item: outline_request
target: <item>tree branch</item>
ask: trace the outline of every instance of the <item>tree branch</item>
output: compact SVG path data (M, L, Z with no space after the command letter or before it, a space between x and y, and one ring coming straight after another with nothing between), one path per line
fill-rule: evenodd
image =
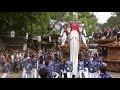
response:
M46 36L50 31L54 29L55 25L60 21L61 21L61 20L65 15L67 13L63 14L63 16L58 19L54 24L52 28L49 28L49 23L48 26L48 32L43 35Z

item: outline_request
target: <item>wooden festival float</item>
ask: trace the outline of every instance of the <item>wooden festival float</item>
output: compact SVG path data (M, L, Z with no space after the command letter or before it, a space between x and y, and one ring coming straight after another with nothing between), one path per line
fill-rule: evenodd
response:
M66 44L62 46L60 45L58 45L58 47L62 54L62 62L65 62L68 58L70 56L69 53L70 55L69 48L69 47L67 43Z
M58 45L58 47L61 52L63 56L62 59L64 63L68 58L69 56L70 58L70 48L68 43L66 43L66 44L62 46L60 45ZM81 52L82 56L85 56L89 48L88 46L81 45L80 50L80 54Z
M106 39L108 38L102 39L96 39L93 41L99 45L97 46L104 47L108 47L108 51L106 59L105 63L106 61L107 65L107 70L112 71L120 72L120 46L119 41L115 40L117 39L112 37L110 38Z
M58 45L58 48L60 52L61 52L63 56L62 57L62 61L65 62L68 58L69 56L70 58L70 46L68 42L70 41L68 39L65 44L66 45L61 46L63 45ZM79 41L81 42L80 45L81 43L80 48L80 53L81 53L85 56L89 48L89 47L84 45L82 41L82 40ZM68 32L70 32L70 27L68 27ZM82 32L82 28L80 28L80 32ZM60 35L59 37L61 38ZM81 37L81 39L82 39L82 38ZM88 42L88 41L87 40L87 42Z

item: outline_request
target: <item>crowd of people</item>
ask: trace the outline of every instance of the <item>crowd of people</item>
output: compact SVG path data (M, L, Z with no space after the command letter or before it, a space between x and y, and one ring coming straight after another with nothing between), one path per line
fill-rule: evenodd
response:
M7 51L1 49L0 52L0 68L1 72L6 73L2 76L4 77L8 77L7 76L9 72L14 72L14 74L19 74L19 71L24 70L23 67L25 67L24 62L25 59L29 61L28 58L29 58L32 64L32 69L36 67L35 66L33 60L36 59L37 61L42 60L40 59L44 60L54 60L54 55L56 54L60 55L57 53L59 52L51 49L43 49L36 52L37 51L31 50L29 49L25 51L21 50L7 50L9 51L5 50ZM40 60L37 60L38 57L39 59Z
M112 37L117 37L118 40L120 37L120 28L116 27L115 27L112 29L108 27L106 28L104 28L101 32L100 30L98 31L93 32L92 34L92 38L95 39L101 39L103 37L109 38Z
M10 72L13 71L14 73L18 73L21 69L22 73L22 78L74 78L74 75L72 75L72 63L69 57L68 58L68 59L64 61L61 57L63 55L56 50L49 49L45 49L39 50L38 52L29 49L25 51L21 50L15 50L5 51L1 50L0 57L0 65L2 73L3 73L2 78L7 78ZM100 56L89 51L88 53L87 51L87 55L83 56L80 53L79 55L78 72L78 78L111 78L111 76L106 73L106 65L100 57Z

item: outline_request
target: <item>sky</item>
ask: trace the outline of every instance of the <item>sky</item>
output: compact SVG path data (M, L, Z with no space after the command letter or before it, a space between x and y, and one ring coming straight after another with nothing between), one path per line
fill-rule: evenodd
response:
M102 24L107 22L107 20L113 15L111 13L113 12L94 12L94 13L98 19L98 23L102 23Z

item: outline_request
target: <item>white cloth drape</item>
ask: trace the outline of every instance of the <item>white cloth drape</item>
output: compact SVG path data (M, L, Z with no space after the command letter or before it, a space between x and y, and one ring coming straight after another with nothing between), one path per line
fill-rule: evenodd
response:
M73 65L73 71L72 72L75 76L77 79L78 73L78 59L79 47L80 43L79 42L79 35L78 31L73 30L72 32L71 30L70 37L70 59Z

